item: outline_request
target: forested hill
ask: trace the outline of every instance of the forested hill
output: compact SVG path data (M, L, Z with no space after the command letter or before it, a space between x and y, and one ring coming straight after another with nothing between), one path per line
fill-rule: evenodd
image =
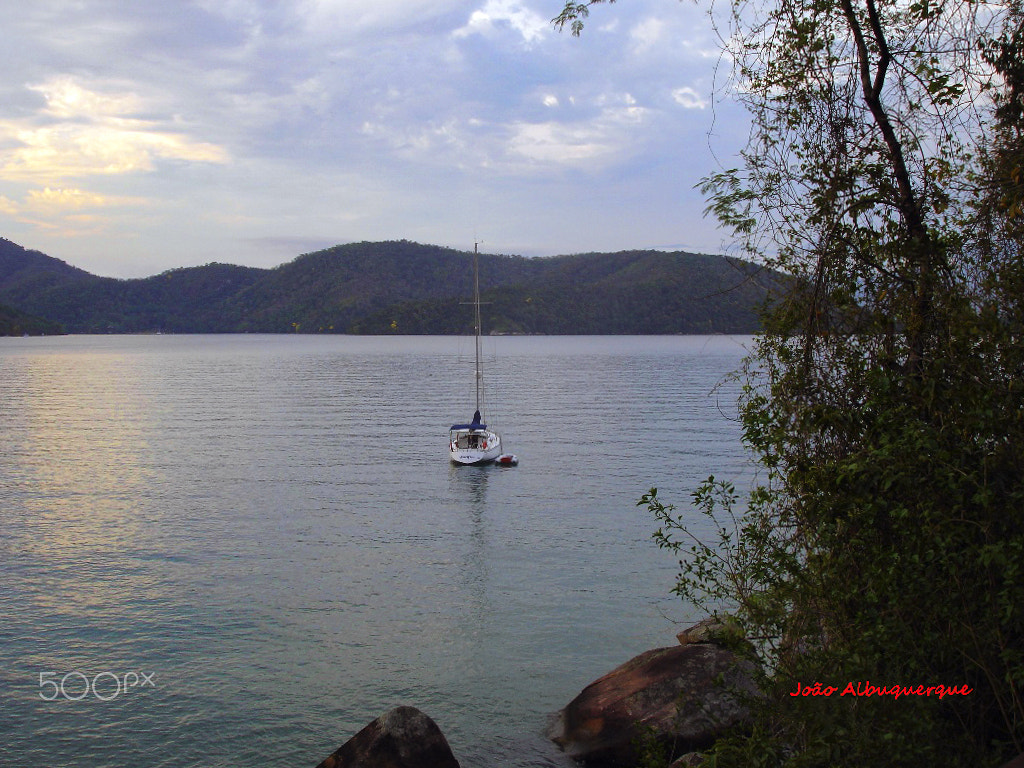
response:
M96 276L0 238L0 303L62 325L69 333L196 332L281 332L453 334L472 333L472 310L464 304L472 294L472 253L405 241L348 244L305 255L271 270L220 264L171 270L149 278L124 280ZM748 263L718 256L650 251L631 251L537 258L480 254L480 267L485 333L589 334L753 333L758 329L757 310L777 281L777 276Z
M58 324L33 316L10 307L0 304L0 336L51 335L59 335L64 333L63 328Z

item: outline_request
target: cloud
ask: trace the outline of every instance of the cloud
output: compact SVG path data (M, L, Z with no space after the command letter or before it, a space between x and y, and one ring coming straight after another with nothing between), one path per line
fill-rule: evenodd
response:
M20 145L0 154L0 170L7 179L34 180L65 179L149 171L154 171L158 158L191 162L222 163L227 159L222 149L211 144L196 143L181 135L129 129L114 126L66 123L58 126L27 129L0 123L0 134L12 135Z
M27 86L27 90L42 93L46 103L44 113L57 118L99 117L131 114L141 109L141 103L136 94L130 92L109 94L103 94L88 90L77 84L74 79L68 76L56 76L41 84Z
M406 125L367 121L361 126L361 133L381 146L387 146L401 158L426 162L436 162L451 155L451 150L460 151L465 145L462 126L454 119L439 123L432 122L425 125Z
M629 94L618 96L604 96L597 100L601 110L590 121L562 122L552 121L514 124L508 146L508 152L536 163L570 165L588 165L593 168L627 158L635 152L634 130L647 120L650 111L636 103L636 99Z
M47 187L41 190L30 190L26 197L24 208L40 211L55 211L78 210L86 208L100 208L127 205L138 205L143 203L142 199L119 196L110 196L74 188L63 188L53 189Z
M689 87L681 87L673 90L672 94L673 100L678 104L687 109L705 109L708 105L708 101L700 96L697 91Z
M666 23L660 19L648 18L639 23L631 29L630 36L635 54L644 53L654 48L663 41L665 35Z
M229 160L225 149L212 143L193 140L182 132L169 130L156 120L138 117L145 107L136 93L128 91L105 92L84 86L71 77L60 75L26 89L42 94L46 105L34 116L0 122L0 172L9 180L51 181L61 179L150 171L154 170L158 160L222 164Z
M5 196L0 196L0 213L16 216L24 216L30 214L34 216L45 215L57 216L74 215L84 210L93 210L146 205L147 201L143 198L117 195L110 195L74 188L52 188L47 186L41 189L29 189L20 202Z
M514 127L514 134L509 143L509 150L530 160L547 163L571 164L590 160L610 153L612 149L601 132L589 126L567 126L553 122L522 124Z
M119 208L144 206L148 203L144 199L125 196L114 196L73 188L45 188L28 190L21 202L5 196L0 197L0 213L37 231L61 238L72 238L86 236L98 236L110 231L113 220L110 212Z
M530 44L537 42L545 36L552 33L550 20L529 9L517 0L488 0L482 8L473 12L465 25L453 33L455 37L465 37L476 34L486 36L495 36L501 29L510 28L521 36L525 43Z
M337 36L347 37L353 34L364 34L371 30L428 29L434 19L456 11L465 5L465 0L372 0L306 0L295 4L299 14L306 20L306 29L317 37L328 31ZM206 0L214 5L221 0Z

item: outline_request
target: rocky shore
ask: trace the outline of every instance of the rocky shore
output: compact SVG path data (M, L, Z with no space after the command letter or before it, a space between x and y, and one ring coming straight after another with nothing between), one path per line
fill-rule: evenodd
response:
M751 666L718 643L729 628L710 619L678 634L679 645L646 651L585 687L555 718L548 736L569 756L589 766L636 766L640 745L657 746L674 757L673 768L696 764L701 750L709 747L724 730L744 721L748 713L743 701L756 693ZM418 709L406 706L393 709L368 725L320 764L316 768L460 768L449 744L434 721Z
M671 761L669 768L683 768L699 765L703 754L725 730L748 721L750 696L758 696L753 667L726 648L732 627L710 618L678 634L679 645L644 652L585 687L554 719L548 736L570 757L588 768L635 768L643 758L641 752L657 749ZM399 707L374 720L316 768L461 768L446 739L434 721L414 707ZM1000 767L1024 768L1024 753Z
M635 768L644 757L640 752L657 750L671 761L669 768L684 768L701 764L702 755L724 731L749 720L748 702L758 694L752 665L726 648L732 629L728 624L709 619L677 634L680 645L650 650L634 658L585 687L554 719L548 735L567 755L588 768ZM316 768L461 768L439 727L425 713L409 706L396 708L376 719L320 764ZM1024 768L1024 753L1001 767Z

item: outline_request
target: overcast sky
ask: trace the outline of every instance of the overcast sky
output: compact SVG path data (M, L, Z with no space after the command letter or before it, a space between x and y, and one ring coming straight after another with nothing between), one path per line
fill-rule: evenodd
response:
M531 256L641 248L720 252L724 242L694 184L723 165L730 167L748 128L742 112L712 92L723 85L718 45L703 8L684 0L627 0L594 8L582 38L555 31L549 20L561 10L562 0L29 0L3 3L0 29L0 236L101 275L136 277L214 261L268 267L337 243L401 238L467 250L479 239L483 251Z

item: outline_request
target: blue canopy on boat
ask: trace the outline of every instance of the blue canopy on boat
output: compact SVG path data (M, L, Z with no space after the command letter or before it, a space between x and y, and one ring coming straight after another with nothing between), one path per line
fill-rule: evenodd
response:
M481 417L480 411L475 411L472 422L468 424L455 424L450 427L451 430L463 430L467 429L472 430L486 430L487 426L488 425L480 423Z

